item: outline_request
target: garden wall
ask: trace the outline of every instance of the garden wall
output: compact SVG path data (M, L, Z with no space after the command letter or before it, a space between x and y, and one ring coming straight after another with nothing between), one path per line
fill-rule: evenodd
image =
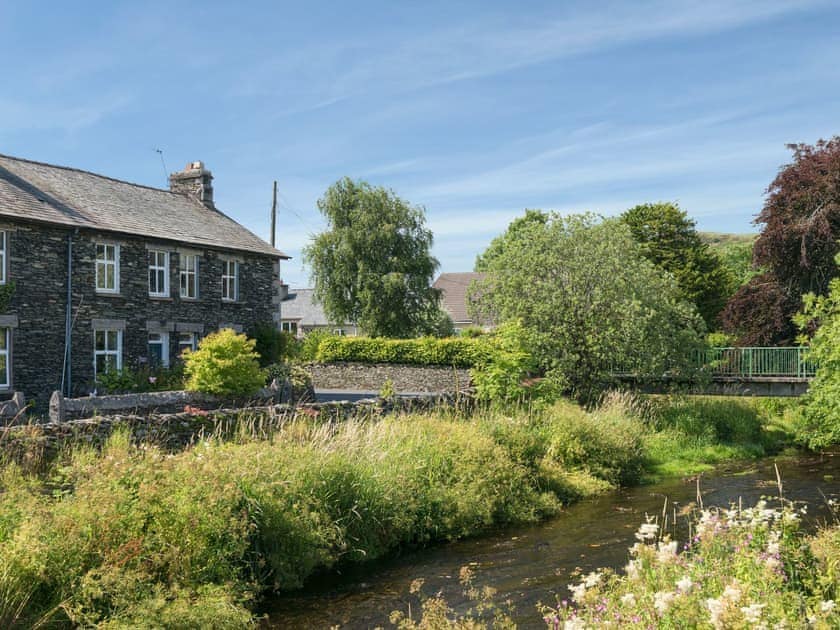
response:
M301 417L313 418L327 422L379 416L394 412L421 411L455 404L456 396L443 394L391 400L372 399L350 402L309 403L304 405L274 404L265 406L207 411L192 409L188 412L135 415L121 414L58 422L13 426L0 428L0 448L6 457L25 463L47 462L66 445L77 443L101 445L117 427L127 427L136 442L156 444L167 450L178 450L206 437L231 437L243 430L247 436L268 437L286 422Z
M439 366L422 366L380 363L373 364L336 362L324 364L311 364L306 367L311 372L314 389L331 389L379 392L386 380L390 379L397 393L410 392L446 392L450 393L465 392L470 389L470 375L468 369Z

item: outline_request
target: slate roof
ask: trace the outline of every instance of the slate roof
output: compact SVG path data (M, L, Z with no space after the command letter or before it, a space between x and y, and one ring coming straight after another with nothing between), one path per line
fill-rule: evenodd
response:
M461 272L457 273L442 273L434 283L433 287L442 290L441 305L449 314L454 323L471 323L472 319L467 310L467 292L472 282L484 279L487 274L478 272Z
M282 258L289 258L226 215L184 195L164 190L131 183L76 169L46 164L0 154L0 216L170 240L224 249L256 253Z
M328 320L321 305L314 300L314 289L292 289L286 298L282 301L281 308L281 316L282 320L297 320L301 326L328 326L334 324Z

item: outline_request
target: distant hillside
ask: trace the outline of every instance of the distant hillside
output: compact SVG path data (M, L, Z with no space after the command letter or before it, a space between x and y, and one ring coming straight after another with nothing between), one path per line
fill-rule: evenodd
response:
M735 244L752 245L758 235L756 234L738 234L709 232L698 232L703 242L709 244L713 249L723 248Z

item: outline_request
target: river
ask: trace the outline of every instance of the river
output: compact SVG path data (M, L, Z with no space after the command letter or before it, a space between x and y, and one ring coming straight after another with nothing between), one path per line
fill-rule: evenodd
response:
M423 592L430 594L440 593L456 610L465 610L470 604L464 600L458 578L460 566L473 565L478 585L488 584L498 590L495 601L511 600L514 619L520 628L544 628L536 607L538 601L553 604L557 595L566 599L570 573L578 566L585 571L600 567L620 568L628 561L627 549L635 542L633 534L647 514L661 514L667 497L669 518L695 501L698 483L693 479L671 479L656 484L618 490L572 505L555 518L535 525L507 529L484 536L410 552L392 558L312 580L303 591L270 599L264 606L265 628L316 629L338 626L346 629L389 627L388 616L392 610L419 610L419 599L409 593L410 583L417 578L424 578ZM810 504L805 526L813 527L831 518L823 497L840 498L840 453L821 456L771 459L726 465L699 478L704 506L727 506L742 499L744 506L753 504L763 496L777 496L775 462L779 466L785 498ZM685 538L685 533L679 526L675 536ZM677 517L678 525L686 519Z

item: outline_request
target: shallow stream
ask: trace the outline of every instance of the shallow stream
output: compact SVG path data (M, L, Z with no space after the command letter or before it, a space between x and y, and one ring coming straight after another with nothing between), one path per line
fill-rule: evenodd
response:
M475 568L477 585L489 584L498 591L494 601L511 600L514 618L520 628L544 628L536 607L540 601L550 604L567 597L570 574L577 566L586 571L600 567L620 568L627 562L627 548L634 543L633 535L646 514L661 514L667 497L670 523L674 514L690 507L697 494L696 478L672 479L657 484L623 489L577 503L553 519L534 525L507 529L476 538L420 550L313 580L304 591L271 599L264 605L265 628L389 628L388 617L392 610L419 611L419 600L408 592L413 579L424 578L423 592L431 595L440 592L450 605L461 611L468 607L458 580L460 567L471 564ZM840 499L840 455L771 459L729 465L699 477L704 506L727 506L742 500L745 507L765 496L778 496L774 463L778 463L785 498L810 504L805 526L813 527L830 519L824 497ZM684 517L677 517L676 538L685 540Z

